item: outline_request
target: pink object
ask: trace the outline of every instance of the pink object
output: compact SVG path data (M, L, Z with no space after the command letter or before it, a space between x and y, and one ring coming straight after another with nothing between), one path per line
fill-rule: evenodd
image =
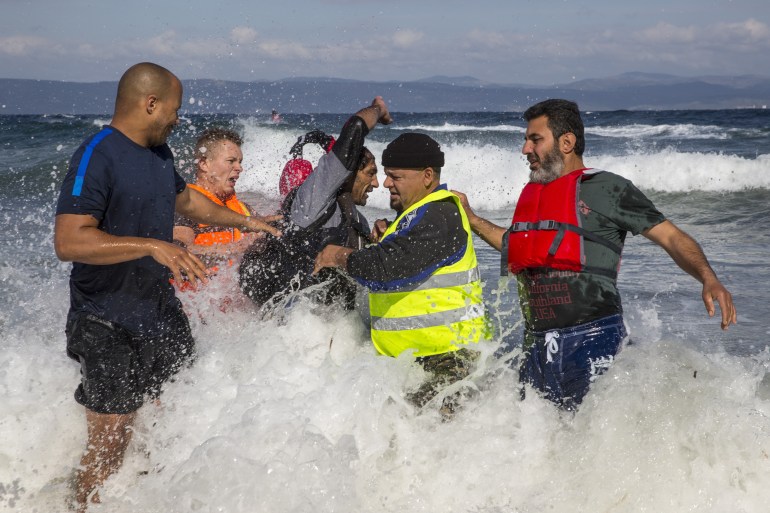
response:
M288 161L285 165L279 180L279 188L280 194L284 197L288 195L290 191L302 184L313 171L312 165L309 161L298 158Z

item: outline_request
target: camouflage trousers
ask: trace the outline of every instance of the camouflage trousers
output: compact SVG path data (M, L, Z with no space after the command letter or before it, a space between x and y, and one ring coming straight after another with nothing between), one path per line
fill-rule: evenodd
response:
M437 396L444 388L469 376L480 354L478 351L462 348L456 351L423 357L416 358L416 362L422 365L429 376L415 391L406 395L407 400L419 408L423 407ZM445 397L439 410L445 421L451 418L458 406L460 399L468 395L468 391L459 391L454 394Z

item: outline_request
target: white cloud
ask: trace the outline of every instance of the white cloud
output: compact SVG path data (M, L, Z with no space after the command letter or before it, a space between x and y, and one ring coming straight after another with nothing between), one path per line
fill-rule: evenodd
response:
M352 41L341 44L329 44L316 47L312 49L312 58L318 62L331 63L361 62L387 59L389 55L386 49L384 42L380 40L371 40L364 42Z
M12 36L8 37L0 37L0 53L15 56L21 56L30 54L50 44L46 39L35 36Z
M240 26L232 29L230 35L231 40L235 43L241 45L247 45L255 42L258 34L257 31L250 27Z
M765 40L770 39L770 29L767 24L754 19L750 19L743 23L743 26L753 39L763 39Z
M403 30L398 30L392 37L392 42L396 47L404 49L412 47L424 37L424 33L408 29Z
M749 19L745 21L737 23L725 23L719 24L714 32L714 36L720 40L725 41L733 41L739 43L766 43L770 42L770 27L764 23L754 19Z
M139 45L156 54L165 56L170 55L175 55L177 52L176 33L173 31L167 31L147 40L142 40Z
M104 48L90 44L83 43L78 45L75 53L80 56L88 58L98 58L104 55Z
M671 18L634 29L606 26L584 31L557 31L552 26L500 27L496 30L485 29L479 24L466 25L461 35L429 30L423 26L362 34L350 28L333 31L306 31L295 39L285 31L270 39L255 25L233 24L215 32L175 30L168 26L145 37L134 35L102 42L71 32L66 39L31 35L0 37L0 55L10 63L3 65L20 69L29 62L38 62L39 76L51 76L44 68L54 62L71 62L84 66L93 73L136 60L156 60L191 77L230 76L241 79L257 76L326 75L353 78L387 77L405 79L434 74L462 75L469 74L487 80L547 83L555 76L603 76L630 70L670 72L682 74L699 73L731 74L768 66L770 51L770 22L749 16L729 21L699 24L689 19L679 24Z
M187 59L204 59L208 57L216 57L230 53L232 49L231 44L221 39L205 38L188 38L180 39L175 31L170 30L148 39L115 42L111 47L115 54L132 55L140 53L165 57L173 57Z
M661 22L654 26L637 32L635 39L644 44L687 44L695 42L698 38L698 34L696 28L691 26L685 27L678 26L665 22Z
M697 50L708 50L716 55L734 52L745 53L750 47L770 46L770 27L765 23L752 18L740 22L722 23L701 26L697 28L692 26L677 26L664 22L637 32L632 36L632 40L648 47L659 49L668 46L672 51L678 47L680 51L691 54ZM687 49L681 50L685 45Z
M259 50L267 56L272 58L283 59L312 59L313 55L311 51L300 43L289 41L283 41L275 40L273 41L264 41L258 44Z
M475 29L468 33L466 37L469 44L474 45L478 45L492 49L510 48L514 43L513 38L508 34L485 30Z

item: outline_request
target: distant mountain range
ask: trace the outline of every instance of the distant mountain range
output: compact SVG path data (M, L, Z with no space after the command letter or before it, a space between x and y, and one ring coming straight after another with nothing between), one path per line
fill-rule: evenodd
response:
M378 95L382 95L394 112L438 112L445 111L468 112L481 111L520 112L541 99L559 97L577 101L582 110L649 110L765 108L770 104L770 77L749 75L728 77L722 76L682 77L669 75L632 72L606 78L582 80L566 84L547 86L488 83L469 76L456 77L436 76L409 82L380 82L325 78L301 77L272 81L241 82L206 79L184 80L185 98L182 110L188 114L230 113L235 114L258 114L275 109L283 113L349 113ZM112 114L117 82L84 83L20 79L0 79L0 114Z

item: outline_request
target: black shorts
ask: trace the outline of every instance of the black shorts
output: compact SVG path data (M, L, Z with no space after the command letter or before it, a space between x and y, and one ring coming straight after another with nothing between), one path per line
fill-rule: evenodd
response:
M161 333L157 336L145 337L133 335L121 327L90 314L75 314L66 326L67 354L81 363L81 382L75 392L75 400L91 411L108 414L126 414L136 411L148 397L153 399L159 395L162 385L194 357L194 343L186 315L180 307L170 309L164 320Z

